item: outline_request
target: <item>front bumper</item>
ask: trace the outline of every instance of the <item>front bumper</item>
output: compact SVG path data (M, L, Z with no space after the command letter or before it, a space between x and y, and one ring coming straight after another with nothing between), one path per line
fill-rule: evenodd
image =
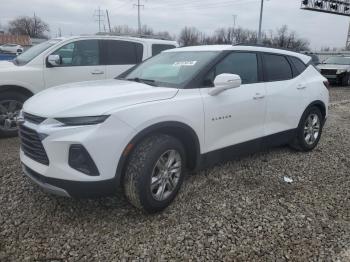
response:
M331 83L341 83L342 79L346 76L346 73L342 73L340 74L321 74Z
M21 149L20 152L20 157L25 175L47 192L62 196L79 197L94 197L111 195L116 192L120 184L121 174L117 170L118 164L124 150L128 143L135 134L134 130L116 118L111 117L102 124L95 125L74 127L67 127L60 125L49 119L46 120L40 124L34 124L30 122L25 122L24 125L29 128L46 137L41 141L49 160L47 165L37 162L34 158L27 154ZM78 144L85 147L98 169L100 175L94 176L90 176L75 169L69 165L69 149L72 144Z
M115 179L105 180L106 181L87 182L71 181L60 179L51 178L43 176L26 166L27 165L22 164L23 173L46 192L52 194L59 196L79 198L86 198L95 197L110 196L114 194L117 190Z

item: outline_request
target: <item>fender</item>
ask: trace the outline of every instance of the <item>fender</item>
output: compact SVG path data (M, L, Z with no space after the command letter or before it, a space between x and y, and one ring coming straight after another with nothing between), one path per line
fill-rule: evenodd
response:
M20 81L10 80L8 81L0 81L0 92L5 90L9 90L10 91L14 90L19 91L17 90L22 90L26 93L33 95L38 91L32 86L27 83L22 82Z
M173 121L167 121L165 122L161 122L150 126L144 129L132 138L125 148L122 155L119 160L116 173L115 179L118 186L121 185L126 164L132 151L133 151L135 145L139 143L148 136L152 134L161 133L172 135L181 141L185 147L186 152L188 155L188 165L189 169L196 170L200 163L200 145L198 137L194 130L189 126L181 122Z
M303 113L309 108L313 106L317 106L321 111L323 118L326 119L327 117L327 111L328 111L326 106L325 103L319 100L315 100L306 107ZM301 116L300 117L301 119Z

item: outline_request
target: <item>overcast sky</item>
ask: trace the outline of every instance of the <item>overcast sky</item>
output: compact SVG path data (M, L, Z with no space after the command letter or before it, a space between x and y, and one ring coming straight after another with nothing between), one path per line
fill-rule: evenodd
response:
M181 29L186 26L196 26L199 30L209 33L219 27L231 26L234 22L233 15L237 15L237 25L244 28L257 29L259 17L260 0L150 0L140 0L144 7L141 11L141 21L158 31L166 30L173 34L178 34ZM10 1L1 1L0 16L0 24L4 25L13 18L23 15L31 16L34 12L51 26L51 36L56 36L60 27L63 35L78 34L91 34L98 32L98 24L93 12L100 6L102 10L109 9L111 25L127 25L137 28L137 9L133 6L138 0L15 0ZM299 36L309 39L312 48L320 48L325 46L338 47L344 47L350 18L334 15L300 10L300 0L265 0L263 30L275 29L285 24L292 30L296 31Z

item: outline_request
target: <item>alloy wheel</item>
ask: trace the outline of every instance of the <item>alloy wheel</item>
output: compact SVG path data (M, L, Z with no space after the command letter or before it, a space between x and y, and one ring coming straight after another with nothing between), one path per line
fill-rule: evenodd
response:
M2 100L4 101L0 101L0 130L5 131L13 131L17 130L17 121L19 113L22 108L23 104L21 102L14 100Z
M306 120L304 128L304 136L305 142L309 145L313 145L317 140L320 134L321 122L319 116L316 114L310 114Z
M153 198L158 201L163 201L170 197L179 182L181 174L182 162L181 157L179 152L175 150L168 150L160 156L155 165L152 174L151 179L151 183L150 187Z

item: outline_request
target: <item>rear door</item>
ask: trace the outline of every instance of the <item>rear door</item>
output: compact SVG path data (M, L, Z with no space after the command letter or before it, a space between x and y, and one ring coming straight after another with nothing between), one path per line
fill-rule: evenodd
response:
M264 74L267 96L267 105L265 129L265 136L266 136L292 130L297 128L301 115L305 108L306 99L305 94L307 88L301 72L303 66L299 64L300 70L297 69L292 60L287 56L276 54L269 54L262 54L264 69Z
M127 70L136 64L140 63L143 59L144 47L142 43L120 40L102 40L102 44L104 52L103 57L103 62L106 66L106 78L113 78L119 75Z
M46 88L67 83L85 81L105 79L106 75L105 73L106 69L105 66L101 62L99 40L79 40L67 44L59 48L51 54L56 55L60 55L61 59L61 65L53 67L47 64L44 70L44 77Z

